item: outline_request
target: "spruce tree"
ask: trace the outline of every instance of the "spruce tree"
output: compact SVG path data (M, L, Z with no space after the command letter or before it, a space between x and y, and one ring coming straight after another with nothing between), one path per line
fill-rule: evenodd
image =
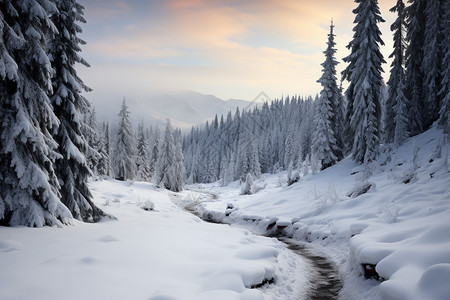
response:
M147 139L144 132L144 124L143 120L138 125L137 138L137 142L136 165L137 172L136 179L142 181L149 181L150 179L149 153Z
M135 157L135 149L136 145L134 132L129 115L128 107L124 98L122 103L121 110L119 113L119 121L115 138L112 161L113 165L113 172L116 179L123 180L134 180L136 173L136 166L134 161Z
M99 133L99 149L98 151L101 157L102 158L98 161L97 170L99 175L104 176L111 176L111 170L110 153L109 130L109 124L104 122L101 129Z
M421 70L424 75L424 79L422 83L423 101L424 108L423 115L423 122L424 128L428 128L438 117L440 101L439 100L438 94L441 88L440 84L441 84L440 68L442 61L440 48L441 44L441 36L440 32L441 28L440 24L442 15L440 10L444 9L449 10L448 3L447 6L441 7L440 2L443 0L427 0L425 4L425 28L423 50L423 58L421 66Z
M380 45L384 44L381 38L381 33L378 27L378 22L384 22L381 16L377 0L355 0L358 5L354 11L355 15L355 22L353 41L349 44L352 46L351 53L346 59L350 64L349 76L352 98L348 101L353 101L350 124L354 133L352 153L354 159L359 162L372 161L376 158L380 141L380 131L381 103L383 82L381 74L382 70L381 65L385 62L379 49Z
M406 46L404 34L406 29L405 24L406 20L405 7L403 0L397 0L396 5L389 10L392 12L397 12L397 18L391 26L391 32L393 30L394 50L390 56L393 60L391 66L390 77L388 81L388 96L385 103L384 120L384 136L385 142L390 143L394 142L398 145L404 142L408 135L408 115L407 107L408 101L404 94L405 86L404 87L405 77L404 65L405 63L405 50Z
M0 146L0 225L23 225L30 226L59 225L67 223L72 216L69 210L60 200L59 185L54 168L54 161L61 156L56 152L58 146L53 137L58 130L59 122L53 111L48 94L52 93L51 77L52 69L47 53L47 40L55 37L56 29L49 16L58 12L52 2L45 0L30 0L26 1L0 1L0 8Z
M80 57L80 44L84 43L77 35L82 32L77 22L85 23L83 16L83 7L74 0L61 0L56 2L58 11L51 16L58 32L49 45L49 57L54 68L53 81L53 92L51 99L56 117L60 120L60 125L54 137L59 146L58 151L61 155L56 161L56 174L61 184L60 192L62 201L70 210L74 218L90 222L99 220L105 213L93 204L91 194L87 184L90 172L85 155L88 148L88 144L82 133L82 116L89 108L89 102L82 96L82 92L90 90L77 75L74 64L79 63L85 66L89 66L87 62Z
M161 145L160 135L160 131L158 127L156 127L153 132L151 138L150 147L149 160L150 174L150 178L153 179L155 175L156 170L156 166L159 155L159 149Z
M423 115L427 114L424 112L423 93L422 89L425 78L422 70L424 37L425 33L425 18L426 0L409 0L410 5L406 8L407 28L407 33L406 38L407 42L406 55L405 91L408 91L405 94L408 100L409 108L409 117L408 115L409 122L408 129L411 135L415 135L422 132L424 126L422 114Z
M442 33L444 38L442 41L442 57L443 55L442 70L441 89L439 92L439 96L441 99L441 104L439 114L439 125L443 128L445 133L448 134L450 133L450 10L446 8L442 22ZM446 0L443 4L447 3L447 7L449 2L450 1Z
M333 30L334 26L331 22L330 29L328 36L327 48L324 52L326 58L324 63L322 63L323 71L321 78L317 81L321 84L322 88L318 101L315 105L315 118L314 116L315 129L313 137L312 151L317 159L320 160L322 168L324 169L334 164L343 157L342 152L338 145L337 133L340 128L339 120L341 119L338 103L341 99L339 89L336 82L336 68L337 62L334 57L336 51Z
M165 188L175 192L181 191L183 187L183 178L184 172L183 159L181 149L181 144L177 141L174 140L173 131L170 121L167 119L164 135L160 145L158 160L156 166L155 180L157 185L162 188Z

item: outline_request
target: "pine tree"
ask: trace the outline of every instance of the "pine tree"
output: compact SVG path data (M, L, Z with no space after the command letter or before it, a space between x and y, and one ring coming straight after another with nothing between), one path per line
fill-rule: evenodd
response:
M424 80L422 84L423 100L425 108L423 112L423 124L426 129L438 118L440 101L439 100L438 94L440 90L441 79L440 68L442 61L440 50L441 38L440 31L441 9L446 9L440 5L441 0L427 0L425 4L425 28L423 50L423 58L421 66L421 69L424 75ZM444 7L448 10L449 9L448 5Z
M239 136L237 151L237 155L235 169L235 179L245 180L246 176L250 173L253 177L258 178L261 176L261 170L259 160L259 155L258 146L255 138L250 128L246 126L242 126L241 132Z
M90 222L99 220L106 214L93 204L91 194L87 184L90 171L85 157L88 147L87 142L82 133L82 114L88 110L90 104L82 95L82 91L91 91L78 76L75 67L76 63L89 66L78 54L81 50L79 45L85 43L77 36L82 30L76 22L85 22L83 15L83 7L74 0L61 0L56 2L59 13L52 14L52 20L59 33L51 40L49 55L55 71L53 77L53 92L51 99L56 117L60 120L60 125L55 135L55 140L59 145L58 152L62 155L56 161L56 174L61 184L60 192L62 201L70 210L74 218Z
M321 77L318 81L322 86L322 90L316 106L314 121L315 125L315 129L313 139L312 151L321 163L322 168L326 168L333 165L343 157L342 152L338 145L337 132L340 128L339 120L341 119L340 115L339 107L337 102L341 100L339 89L336 82L336 68L337 62L334 57L336 51L333 30L334 26L332 22L330 28L330 32L328 36L327 48L324 52L326 58L324 63L322 63L323 69L323 73Z
M409 111L409 124L408 129L411 135L415 135L422 132L424 126L422 116L424 113L422 83L426 80L421 67L423 60L423 50L425 30L425 10L426 0L409 0L410 5L406 8L407 30L406 40L408 45L406 49L406 57L405 90L409 105L408 107Z
M102 128L99 134L99 153L101 156L101 158L98 163L97 168L99 175L107 176L111 176L111 172L110 151L110 141L109 124L105 122L102 124Z
M124 97L122 104L121 110L119 114L119 119L113 152L113 157L112 157L114 176L120 180L132 180L135 178L136 170L136 166L134 161L135 151L135 138L133 129L129 114L128 108Z
M54 162L58 158L57 145L53 137L60 123L52 110L51 102L47 95L52 93L51 77L52 69L50 61L46 53L47 38L53 38L57 31L49 16L58 12L52 2L45 0L29 0L27 1L0 1L0 95L0 159L0 225L23 225L30 226L59 225L67 223L72 216L69 210L60 200L59 185L54 168Z
M144 124L143 119L138 126L137 139L136 167L137 172L136 175L136 179L143 181L149 181L151 177L150 174L148 142L144 131Z
M101 144L98 126L97 125L97 121L95 107L89 104L88 105L84 114L84 122L81 122L82 128L82 132L87 143L86 146L85 154L87 161L87 165L94 175L99 175L98 167L100 162L103 158L101 153Z
M439 125L443 128L445 133L448 134L450 133L450 10L446 8L444 15L442 23L442 33L444 38L442 42L443 57L442 70L442 74L441 89L439 92L439 96L442 100L441 101L441 105L439 113ZM444 1L444 8L446 3L448 8L449 0Z
M159 155L159 150L161 142L160 137L160 132L158 127L156 127L152 135L150 146L149 160L150 172L150 178L154 178L156 170L156 166Z
M394 142L394 139L401 143L407 134L407 128L403 126L403 122L407 121L407 113L404 109L407 100L403 93L405 88L404 85L404 66L405 46L406 48L404 33L406 29L405 26L406 17L405 12L405 6L402 0L397 0L396 5L389 10L392 12L397 12L397 18L391 26L391 32L393 30L394 50L389 57L393 59L391 67L390 77L388 81L388 96L385 103L383 124L384 130L384 138L385 142L390 143ZM399 121L399 123L397 127L397 117Z
M170 121L167 119L164 135L160 145L158 160L156 166L155 180L157 185L160 187L168 189L175 192L181 191L183 187L183 171L184 173L183 159L181 151L181 144L175 141L173 135L173 130Z
M352 88L351 92L353 98L348 100L353 102L350 124L354 133L352 153L354 159L359 162L372 161L376 158L380 141L381 95L381 91L383 84L381 73L382 71L381 64L385 62L378 46L385 44L381 39L381 34L377 23L384 21L380 15L377 0L357 0L358 6L353 12L356 14L353 40L350 44L352 47L351 53L345 60L350 62L349 78Z

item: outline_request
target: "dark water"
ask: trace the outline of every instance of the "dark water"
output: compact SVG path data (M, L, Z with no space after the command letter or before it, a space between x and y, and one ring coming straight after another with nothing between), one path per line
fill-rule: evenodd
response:
M337 299L340 291L342 288L342 283L340 280L338 272L334 264L325 257L312 253L310 249L304 244L299 243L289 239L280 238L280 240L287 244L289 249L301 256L307 261L309 262L313 270L310 278L309 289L307 292L306 299L315 300L320 300Z

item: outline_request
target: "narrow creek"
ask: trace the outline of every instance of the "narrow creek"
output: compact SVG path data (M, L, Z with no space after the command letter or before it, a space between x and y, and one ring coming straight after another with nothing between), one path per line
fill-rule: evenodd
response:
M275 235L266 235L277 239L287 245L287 248L304 259L310 266L312 273L308 278L309 282L307 291L305 291L306 295L302 295L300 299L317 300L329 300L338 299L339 293L343 286L336 266L327 257L313 252L314 250L308 246L306 242L297 241L287 237L280 231ZM206 222L232 225L228 223L224 223L210 218L205 218L203 213L197 207L199 203L191 203L191 204L183 206L184 209ZM214 197L218 197L215 194Z

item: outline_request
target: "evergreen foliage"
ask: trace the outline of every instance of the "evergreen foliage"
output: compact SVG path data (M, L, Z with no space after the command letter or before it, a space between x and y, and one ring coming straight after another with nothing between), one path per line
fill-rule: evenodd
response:
M149 155L149 147L147 139L144 132L144 124L143 120L138 125L137 138L137 142L136 165L137 172L136 179L142 181L149 181L151 177L150 171L149 160L150 156Z
M392 12L397 12L397 18L391 26L391 32L393 30L394 50L390 56L393 60L391 67L390 77L388 81L388 96L385 103L384 114L384 136L385 142L390 143L394 142L398 145L402 144L408 137L408 115L407 108L408 100L404 94L405 88L405 73L404 69L405 61L405 52L406 44L404 35L406 30L406 14L405 5L402 0L397 0L396 5L389 10Z
M115 135L112 160L113 166L113 172L116 179L123 180L134 180L136 175L136 165L134 161L136 143L135 139L134 130L129 115L128 106L124 97L119 115L119 122L117 126L117 131Z
M156 166L155 180L157 185L160 187L168 189L175 192L178 192L182 190L184 182L184 173L183 156L181 147L181 143L178 138L175 141L173 134L173 130L170 121L167 119L164 135L160 145L159 154Z
M314 102L311 97L305 99L298 97L285 97L285 100L274 100L270 104L266 102L254 109L241 112L238 108L233 116L230 111L226 117L222 117L216 128L216 120L211 125L207 124L203 127L192 128L189 134L183 137L183 151L187 177L192 179L192 182L212 182L220 179L222 185L226 185L232 181L239 180L244 181L250 172L253 178L259 178L261 173L274 172L288 168L291 162L297 168L311 153L311 138L314 127L312 122L314 107Z
M407 28L407 34L406 36L408 45L406 49L406 71L405 76L406 78L405 85L407 93L406 94L409 104L409 123L408 130L412 136L422 132L424 126L421 113L423 112L424 108L422 88L422 83L424 80L424 75L422 69L424 37L425 33L425 10L426 0L409 0L410 5L406 8Z
M321 164L322 168L326 168L335 164L338 160L343 158L343 149L338 146L338 132L341 132L341 128L342 112L338 103L341 99L340 92L336 82L336 68L337 62L334 57L336 51L333 30L334 26L331 22L330 29L328 36L327 48L324 52L326 58L324 63L322 63L323 69L323 73L321 77L318 81L322 87L319 99L315 105L315 118L314 116L315 129L313 137L312 151Z
M87 181L90 174L85 155L89 146L82 132L82 114L88 111L90 104L82 95L82 91L91 91L78 76L75 67L75 63L90 66L78 54L81 50L79 45L85 43L77 35L82 31L76 22L85 22L83 15L83 7L73 0L61 0L56 2L59 13L52 14L52 21L55 25L58 33L49 45L49 53L50 61L54 69L53 80L53 92L51 96L54 112L60 123L57 131L54 137L59 146L58 151L61 155L55 162L56 173L61 185L60 190L62 202L68 207L74 218L90 222L99 220L105 213L93 204L91 194L87 185ZM96 128L92 128L93 133L96 134Z
M51 63L46 53L47 37L53 38L57 31L49 16L58 12L55 6L51 1L27 0L29 1L0 1L0 104L1 108L0 113L0 225L17 225L38 226L67 224L71 216L70 212L61 201L60 186L55 173L54 163L60 156L57 152L58 145L52 136L57 132L60 123L53 111L48 94L52 93L51 77L52 73Z
M377 157L380 140L380 129L381 105L383 81L381 75L382 70L381 64L385 62L378 46L385 44L381 39L381 33L378 27L378 22L384 22L380 14L377 0L355 0L358 5L353 11L355 15L355 23L353 40L349 45L351 48L351 54L344 60L350 63L345 73L345 78L350 81L347 100L353 103L350 105L351 113L350 125L354 134L353 140L352 155L357 162L372 161Z

